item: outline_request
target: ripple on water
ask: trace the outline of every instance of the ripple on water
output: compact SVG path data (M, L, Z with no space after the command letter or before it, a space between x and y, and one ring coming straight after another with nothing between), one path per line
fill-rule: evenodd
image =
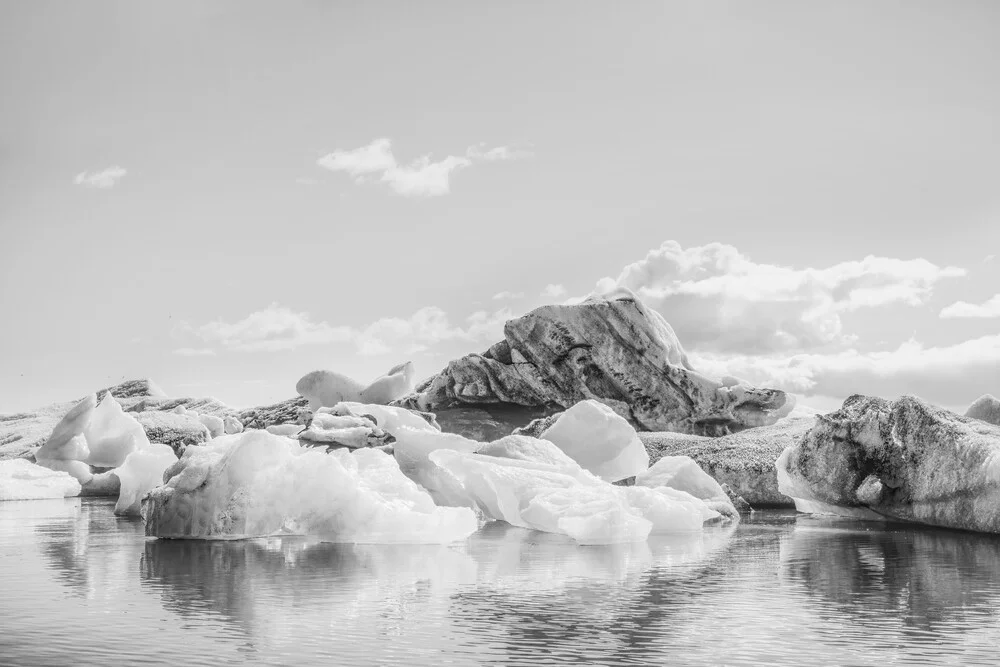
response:
M342 545L292 537L229 542L146 540L139 521L115 517L107 500L75 499L0 504L0 628L0 664L395 664L706 664L993 664L1000 631L995 610L1000 592L1000 540L984 535L816 518L785 512L761 512L735 529L713 529L701 534L658 538L636 545L580 546L562 537L490 523L464 543L450 546Z

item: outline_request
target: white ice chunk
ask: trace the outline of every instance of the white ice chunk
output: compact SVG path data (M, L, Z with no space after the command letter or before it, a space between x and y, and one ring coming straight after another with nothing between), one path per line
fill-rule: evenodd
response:
M276 424L267 426L265 430L273 435L289 437L298 435L304 428L304 426L300 424Z
M125 413L114 397L108 392L94 411L90 420L83 432L90 454L85 460L89 465L112 468L122 465L131 452L149 446L149 441L141 424L129 414Z
M332 406L342 401L359 400L364 386L355 380L342 374L326 370L318 370L309 373L301 378L296 385L296 390L299 394L308 399L310 409L315 410L324 406Z
M76 461L84 460L90 455L86 440L82 436L93 415L97 403L96 395L91 394L76 405L66 414L54 428L48 439L36 452L36 459Z
M0 501L13 500L30 500L60 498L77 496L81 489L80 483L71 475L65 472L52 470L32 463L24 459L0 460Z
M225 434L235 434L240 433L244 430L244 426L239 420L233 417L224 417L224 426Z
M407 362L393 368L386 374L376 379L360 393L360 400L364 403L385 405L412 392L414 388L414 377L415 373L412 362Z
M212 438L218 437L226 434L225 424L223 419L216 416L204 414L198 414L197 419L204 425L207 427Z
M475 452L483 444L459 435L439 432L434 430L418 430L402 425L394 433L396 440L393 445L395 458L401 471L409 478L428 491L437 504L445 506L464 506L469 504L468 497L462 490L456 479L448 472L430 460L429 455L436 450L445 449L466 452Z
M344 401L330 408L322 408L323 412L329 410L332 414L361 416L369 415L375 418L378 426L386 432L395 436L397 430L404 426L420 431L440 432L440 428L436 428L418 414L404 408L390 406Z
M369 448L350 453L344 449L328 453L299 446L297 442L253 429L245 433L217 438L209 446L188 448L181 460L167 470L168 482L152 491L144 505L147 535L166 537L230 538L284 534L307 534L342 542L446 543L468 537L479 525L471 509L436 507L428 494L402 474L392 457Z
M521 435L509 435L480 447L476 452L480 454L502 458L529 461L576 469L581 466L550 441Z
M163 483L164 472L178 460L171 446L163 444L151 444L129 454L124 463L112 472L120 479L120 488L119 497L114 510L115 514L140 516L142 498L155 487Z
M549 440L582 466L607 481L617 481L638 474L649 467L649 456L633 427L624 419L607 406L595 400L585 400L576 404L563 413L554 424L541 434L541 439Z
M711 509L729 518L738 519L739 515L728 496L717 481L709 475L692 459L686 456L668 456L662 458L647 470L636 476L635 485L639 487L657 488L666 487L687 493L703 501Z
M36 464L54 471L62 471L70 474L82 485L88 484L94 476L90 466L82 461L76 460L58 460L54 459L38 458L36 453ZM81 434L73 439L84 443L82 447L85 447L85 440Z
M718 518L720 513L711 508L706 502L686 492L667 487L651 488L639 486L616 487L631 507L652 523L652 532L657 534L701 530L705 522ZM733 515L738 518L738 514L733 509Z

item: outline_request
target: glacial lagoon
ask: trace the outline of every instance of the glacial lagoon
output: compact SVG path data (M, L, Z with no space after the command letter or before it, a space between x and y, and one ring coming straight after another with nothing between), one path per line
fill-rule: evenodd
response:
M157 540L145 537L141 520L113 516L113 499L72 499L0 503L0 665L184 664L519 665L561 664L836 665L996 664L1000 633L1000 537L898 524L856 522L774 510L757 512L736 526L709 528L691 535L658 536L634 545L582 546L565 537L489 523L464 542L446 546L333 544L292 537L237 541Z

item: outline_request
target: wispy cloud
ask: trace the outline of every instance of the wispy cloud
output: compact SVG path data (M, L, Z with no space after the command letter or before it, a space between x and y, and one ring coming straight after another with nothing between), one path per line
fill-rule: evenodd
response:
M523 292L502 291L492 296L492 300L508 300L519 299L525 297Z
M292 349L303 345L327 343L350 340L354 333L349 327L335 327L323 322L313 322L307 313L296 312L273 303L265 309L254 312L241 320L232 323L221 320L217 320L198 326L182 323L179 327L181 331L192 334L207 343L230 349L244 351L274 351Z
M963 301L959 301L944 308L940 313L940 317L945 319L964 318L1000 318L1000 292L988 300L981 304L974 304Z
M529 154L506 147L487 149L481 144L469 147L465 156L450 155L435 162L428 153L408 163L400 163L393 154L391 140L385 137L376 139L366 146L351 150L337 150L318 159L316 164L331 171L348 173L358 184L375 180L384 183L393 191L402 196L413 197L426 197L447 195L450 191L452 174L471 165L476 161L492 161L518 159Z
M257 311L236 322L214 321L198 326L181 323L176 332L182 336L192 336L219 348L238 351L261 352L285 350L311 344L336 343L352 343L360 355L371 356L403 351L409 354L426 351L430 346L448 341L491 342L502 337L504 323L514 315L506 308L493 312L479 311L469 316L463 325L453 324L445 311L435 306L421 308L408 317L385 317L359 328L331 325L324 321L315 322L307 313L296 312L272 303L268 308ZM206 347L184 347L173 351L177 355L190 356L214 354L214 349Z
M80 172L74 179L74 184L92 188L107 189L114 187L126 174L128 170L116 165L97 172Z
M556 299L565 296L567 292L564 286L560 284L548 284L539 295L545 298Z

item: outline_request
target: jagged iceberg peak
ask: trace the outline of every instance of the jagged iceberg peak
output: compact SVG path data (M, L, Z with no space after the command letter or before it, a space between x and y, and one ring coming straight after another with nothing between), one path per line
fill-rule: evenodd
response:
M556 409L566 409L585 399L598 399L642 431L672 431L715 436L773 423L794 409L794 397L778 390L756 388L731 376L715 380L693 369L675 332L660 314L646 306L633 292L623 290L602 296L594 296L579 304L546 305L505 323L503 339L481 354L472 354L451 362L443 371L418 386L416 392L397 401L396 405L421 410L437 410L451 407L500 403Z
M109 391L94 410L88 423L82 431L90 453L84 461L92 466L107 467L116 467L122 465L131 453L150 444L142 425L130 415L124 412L114 396Z

